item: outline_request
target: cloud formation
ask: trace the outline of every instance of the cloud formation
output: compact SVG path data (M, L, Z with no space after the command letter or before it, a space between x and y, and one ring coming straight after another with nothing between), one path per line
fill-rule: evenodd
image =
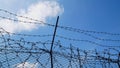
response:
M52 18L57 16L63 13L64 10L62 6L56 1L41 1L39 2L31 5L26 9L21 9L16 13L19 15L32 18L35 19L40 20L44 22L45 22L47 18ZM34 24L28 24L20 22L16 22L5 19L1 19L0 22L0 27L4 28L6 31L13 32L29 31L39 28L39 26ZM34 21L26 19L20 17L16 17L16 19L25 21L34 22Z
M15 68L38 68L37 65L38 67L38 63L35 64L27 62L23 62L25 63L22 63L12 66L14 67L15 66Z

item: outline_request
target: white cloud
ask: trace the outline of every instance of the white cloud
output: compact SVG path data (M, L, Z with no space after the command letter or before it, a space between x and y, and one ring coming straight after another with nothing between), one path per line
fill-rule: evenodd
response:
M35 63L24 62L24 63L17 64L12 67L19 68L38 68L38 63L33 64Z
M40 2L30 5L26 10L24 9L20 9L17 14L20 14L18 15L29 17L35 19L41 20L45 22L48 17L55 17L63 13L64 9L63 11L63 7L61 7L57 1L40 1ZM29 31L34 30L32 29L36 29L40 26L32 24L28 24L20 22L16 22L7 20L5 19L1 19L0 22L0 27L4 28L6 31L14 32ZM35 22L33 21L19 17L16 17L16 19L21 20L32 22Z

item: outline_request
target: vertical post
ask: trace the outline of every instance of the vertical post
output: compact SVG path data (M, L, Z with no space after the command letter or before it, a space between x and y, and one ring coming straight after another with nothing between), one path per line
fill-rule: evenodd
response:
M81 63L82 61L80 55L79 48L77 48L78 58L79 64L79 68L83 68Z
M120 68L120 53L119 51L118 58L118 62L117 63L119 68Z
M108 68L110 68L110 53L108 51Z
M70 43L70 48L71 54L69 62L70 64L70 68L72 68L72 62L73 52L72 45Z
M51 68L55 67L54 66L53 63L53 46L56 34L57 27L58 25L59 16L58 15L55 27L53 36L51 45L50 52L51 65Z
M104 68L107 68L105 60L103 60ZM105 49L104 53L103 51L104 56L104 58L106 54L105 50L106 51Z

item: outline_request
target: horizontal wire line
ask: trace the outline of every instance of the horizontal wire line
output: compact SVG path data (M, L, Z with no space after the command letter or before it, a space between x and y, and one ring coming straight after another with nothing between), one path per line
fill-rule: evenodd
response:
M119 47L120 49L120 46L113 46L100 44L99 43L88 40L83 40L70 38L65 37L58 35L55 36L57 37L68 40L73 41L86 42L100 46L105 47Z
M39 37L43 37L52 36L52 34L42 35L36 35L24 34L17 33L13 33L6 31L2 28L0 28L1 29L4 31L0 31L2 33L10 34L23 36L28 36ZM98 40L105 41L120 42L120 40L116 39L109 39L99 38L90 34L84 33L86 35Z
M62 29L69 30L69 31L74 31L75 32L81 31L81 32L87 32L87 33L106 34L106 35L113 35L114 36L115 35L115 36L120 36L120 34L119 33L99 32L98 31L82 30L82 29L77 29L78 28L68 27L68 26L58 26L59 28L62 28ZM16 14L3 9L0 9L0 11L3 11L4 12L14 16L21 17L21 18L29 19L29 20L32 20L37 22L42 22L41 24L45 24L49 26L56 26L52 24L46 23L42 21L40 21L29 17L25 17L25 16L20 16ZM30 22L34 24L38 24L38 23L33 23L33 22ZM40 23L39 23L40 24Z
M104 47L120 47L120 46L112 46L108 45L110 46L106 45L103 45L89 40L85 40L75 39L65 37L57 35L56 34L57 37L68 40L75 41L87 42L93 44ZM53 35L31 35L23 34L19 34L7 32L9 34L19 35L26 36L34 36L32 37L36 36L34 37L40 37L51 36Z
M50 51L49 50L44 48L45 47L38 47L41 46L46 46L46 44L51 44L51 40L45 41L39 41L35 42L27 41L23 38L16 40L18 39L11 38L11 34L14 35L22 36L38 37L47 37L52 35L32 35L28 34L14 33L8 32L4 30L4 29L0 27L0 41L3 41L1 42L0 43L0 56L2 59L0 61L0 66L1 68L12 67L13 65L12 63L14 63L15 63L14 67L17 67L18 64L16 64L18 62L16 61L17 59L19 63L24 63L21 66L24 68L25 66L25 62L28 62L32 60L35 62L32 64L38 64L40 68L48 68L50 60L49 61L50 56L48 56L44 57L46 53L50 53ZM74 67L79 68L79 64L78 60L82 60L81 61L82 66L87 67L89 67L93 68L94 65L92 64L98 65L98 67L102 67L104 65L102 64L109 65L110 62L111 67L114 63L116 65L120 62L119 58L120 54L120 50L119 49L117 50L120 46L116 47L118 48L113 48L116 46L113 46L103 45L90 40L83 40L66 37L58 35L56 35L56 37L67 40L71 41L86 42L100 46L109 49L109 51L105 50L106 51L97 52L96 50L92 51L88 50L84 50L73 46L71 45L66 47L65 45L62 45L60 41L55 42L54 44L54 46L55 44L53 53L54 55L54 59L53 59L55 63L58 68ZM71 27L62 26L58 26L58 28L59 28L70 31L75 32L82 33L87 36L89 36L95 39L105 41L115 41L119 42L119 40L109 39L105 39L99 38L93 35L94 34L100 34L115 36L120 36L120 34L104 32L91 31L87 30L83 30ZM2 19L6 19L18 22L22 22L32 24L43 24L54 27L56 25L49 24L42 21L36 20L32 18L21 16L18 15L10 12L6 10L0 9L0 11L2 11L11 15L24 18L35 21L36 22L30 22L26 21L16 20L14 19L1 16L0 16ZM63 59L64 60L66 60L67 64L61 63L56 62ZM110 50L114 50L118 52L116 53L110 53ZM3 58L1 57L5 57L6 54L7 58ZM76 54L79 52L80 52L80 55ZM14 56L10 55L12 54L16 56ZM25 46L28 45L29 45L29 47ZM43 57L46 58L46 59L43 59ZM11 60L13 62L11 63L10 64ZM45 62L43 64L42 61L43 61ZM94 33L93 34L89 34L92 33ZM8 37L5 36L8 35ZM47 60L45 61L43 60ZM26 54L23 54L24 53ZM115 57L117 58L114 58ZM6 66L7 65L9 66Z

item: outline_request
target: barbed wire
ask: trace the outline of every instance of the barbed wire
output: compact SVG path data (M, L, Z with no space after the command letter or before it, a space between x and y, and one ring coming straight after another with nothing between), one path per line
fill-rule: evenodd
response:
M100 46L105 47L120 47L120 46L116 46L106 45L101 44L88 40L83 40L70 38L65 37L57 35L55 36L57 37L68 40L73 41L86 42Z
M13 33L6 31L0 31L3 33L8 33L13 35L24 36L30 36L37 37L41 37L54 36L52 34L42 35L36 35L24 34L17 33ZM109 41L116 42L120 42L120 40L110 39L104 39L93 36L92 36L93 38L103 41ZM69 37L69 40L78 41L77 39L70 39ZM62 38L67 39L67 38L61 36L61 39ZM90 36L91 36L91 34L86 34ZM59 35L56 36L60 37ZM0 29L1 29L1 28L0 27ZM2 29L3 29L3 28L2 27Z
M48 37L52 36L52 34L40 35L27 34L16 33L10 32L9 32L5 30L1 27L0 26L1 31L0 29L0 33L11 35L23 36L26 37L24 36L33 37Z
M97 40L101 40L101 41L115 41L115 42L120 42L120 40L115 40L115 39L102 39L102 38L98 38L99 37L93 36L93 35L87 33L82 33L95 39L97 39ZM52 35L28 35L28 34L17 34L17 33L11 33L4 30L6 32L11 34L14 34L14 35L22 35L22 36L45 37L45 36L52 36ZM6 19L13 20L13 21L25 22L26 23L26 21L15 20L10 18L2 17ZM97 44L90 41L89 41L86 40L87 42L93 43L93 44ZM74 39L74 41L79 41ZM0 28L0 29L3 29L3 28ZM62 36L61 38L63 38ZM98 43L97 45L99 45ZM31 22L28 22L31 23ZM65 37L64 37L65 40ZM0 16L1 17L1 16ZM70 39L69 40L70 40ZM80 40L79 40L80 41Z
M35 42L31 42L31 43L30 45L30 42L22 41L10 39L11 40L8 40L9 42L13 41L17 43L19 42L17 41L19 41L20 44L16 44L15 46L15 43L10 45L10 43L5 49L3 45L3 47L0 47L0 53L1 51L0 56L2 52L3 55L6 50L7 55L11 53L17 55L14 57L9 57L7 62L6 60L1 61L2 64L5 63L16 60L18 57L18 56L22 58L20 55L21 54L27 54L26 58L24 58L26 59L22 61L24 62L30 60L29 56L30 57L34 57L31 55L37 56L35 57L37 61L35 62L38 62L37 58L38 60L39 58L39 62L41 57L43 54L49 54L49 50L43 49L45 48L39 48L35 46L39 44L36 44L38 43L32 44L33 43ZM57 42L53 45L58 45L58 46L60 50L59 52L58 47L56 52L54 48L54 50L53 54L55 58L59 61L59 60L61 60L56 58L58 57L64 59L68 60L67 63L68 65L69 63L68 67L73 67L75 65L76 65L75 67L78 67L78 64L76 64L78 59L78 54L75 52L80 51L80 54L81 62L83 65L84 67L84 64L94 64L92 63L101 64L98 62L95 62L98 60L99 61L99 60L106 61L106 63L108 63L107 60L110 60L108 59L103 58L106 60L104 60L102 59L99 54L99 52L97 53L99 56L98 55L98 59L96 59L96 61L93 62L92 60L94 60L94 58L97 58L96 54L95 56L95 51L94 54L90 54L93 53L93 52L83 50L76 48L72 46L73 47L69 46L71 47L65 47L60 44L60 47ZM49 65L49 61L46 66L46 63L45 66L42 62L38 63L40 64L40 67L39 68L42 66L42 67L47 68L47 65ZM25 43L23 46L22 44L22 47L16 45L20 45L21 43L20 42L25 42L27 46L27 44L31 47L25 47ZM118 59L112 59L111 57L111 60L114 60L114 63L118 63L119 61L116 60ZM65 67L63 63L62 65L64 66L61 67L66 68L66 65ZM38 55L40 54L40 55L38 58L37 55ZM117 54L115 55L114 56L118 56ZM71 51L72 49L72 53L71 55ZM111 55L113 56L112 54L108 54ZM84 58L88 57L87 58L87 59ZM62 68L60 67L59 67L57 68ZM103 54L105 54L104 52ZM55 57L56 55L57 57ZM24 66L23 64L22 66ZM14 46L11 46L12 45ZM64 51L66 52L63 52ZM86 55L88 56L85 56ZM70 61L72 62L69 62ZM69 64L70 63L72 64ZM11 67L11 64L10 65Z
M15 33L9 32L0 27L0 68L28 68L29 65L29 68L49 68L50 66L50 48L51 40L40 41L40 40L36 41L30 40L32 41L26 40L25 41L26 36L29 37L45 37L54 36L50 34L46 35L35 35L25 34ZM99 67L104 68L114 68L112 67L120 68L120 49L119 51L120 46L113 46L103 45L90 40L83 40L66 37L60 35L56 35L58 38L71 41L86 42L97 45L103 47L105 47L104 51L90 50L83 50L74 46L73 47L71 43L70 46L65 46L65 44L62 44L60 40L54 42L53 44L55 45L53 48L53 53L54 68L97 68ZM58 26L58 28L63 28L61 29L68 30L74 32L82 33L87 36L89 36L95 39L103 41L110 41L119 42L119 40L109 39L105 39L99 38L91 34L92 33L97 34L101 34L115 36L119 36L120 34L111 33L105 32L101 32L85 30L78 29L71 27L62 26ZM24 21L18 20L12 18L0 16L2 19L6 19L17 22L21 22L31 24L37 24L35 25L43 24L54 27L56 25L45 23L42 21L36 20L28 17L20 16L18 15L2 9L0 9L0 11L2 11L11 15L35 21L35 22ZM19 36L17 39L13 37L11 37L12 35L21 36L23 36L19 38ZM111 50L117 52L115 53L109 52L111 51ZM40 23L41 22L43 23Z
M4 38L7 40L3 42L5 42L10 44L9 45L14 45L12 44L11 44L9 42L13 41L17 43L13 43L16 44L21 43L21 42L25 44L25 43L30 44L36 45L39 44L44 44L42 45L47 44L51 44L51 41L49 40L46 42L39 41L35 42L26 41L23 39L15 40L17 39L8 38ZM61 46L60 44L59 47L62 47L63 49L69 49L71 48L67 48L65 47L63 48L62 44ZM76 48L72 46L72 49L76 50L78 48ZM57 41L56 43L53 44L57 46L58 46L58 43ZM113 48L108 48L111 49L115 49ZM118 50L118 52L119 52L119 51Z
M69 30L69 31L74 31L74 32L87 32L87 33L106 34L106 35L120 36L120 34L119 33L109 33L109 32L97 32L98 31L82 30L82 29L77 29L78 28L68 27L68 26L58 26L58 28L62 28L62 29ZM26 19L32 20L37 22L42 22L42 23L35 23L35 22L26 22L26 23L32 23L32 24L44 24L49 26L56 26L52 24L46 23L42 21L34 19L29 17L21 16L3 9L0 9L0 11L4 12L14 16L21 17L21 18L25 18ZM25 23L25 21L21 21L21 22L24 22ZM2 17L2 18L6 18L6 17ZM8 18L9 19L9 18ZM17 20L18 21L18 20ZM20 21L19 21L20 22Z
M120 40L117 39L104 39L104 38L100 38L93 35L92 34L89 34L85 32L77 31L75 30L75 32L81 33L84 34L84 35L92 37L93 38L98 40L101 40L101 41L112 41L112 42L120 42ZM34 23L34 24L41 24L41 23L36 23L36 22L21 21L21 20L16 20L11 18L3 17L3 16L0 16L1 18L8 19L8 20L17 21L17 22L29 23L30 24L32 23L33 24ZM15 35L22 35L22 34L10 33ZM33 36L36 36L36 37L38 36L38 37L41 37L39 35L33 35ZM26 35L24 34L24 36L30 36L30 35ZM44 35L44 36L51 36L51 35ZM69 30L69 28L65 28L66 29ZM50 25L50 26L54 26L54 25ZM8 32L9 34L10 32ZM71 29L70 29L71 30ZM31 35L32 36L32 35Z
M92 44L104 47L119 47L120 49L120 46L116 46L106 45L101 44L88 40L83 40L70 38L65 37L58 35L55 36L57 37L68 40L73 41L83 42L87 42ZM3 31L0 32L10 34L21 36L26 36L39 37L44 37L53 36L49 34L47 35L33 35L25 34L21 34L13 33L6 31L2 28L1 28Z
M38 44L40 43L40 44L51 44L51 41L49 40L45 43L41 41L37 41L37 42L30 42L30 41L25 41L22 37L20 40L12 39L12 38L4 38L4 37L0 37L1 39L6 39L6 41L4 41L3 44L4 42L9 42L9 41L23 42L23 43L30 43L31 44L31 43ZM56 37L63 38L67 40L72 40L72 41L85 41L86 40L72 39L72 38L66 38L67 37L59 36L59 35L56 35ZM23 35L24 36L24 35ZM88 41L89 41L89 40ZM87 41L86 41L87 42ZM49 43L48 43L49 42ZM114 47L114 46L113 47Z

